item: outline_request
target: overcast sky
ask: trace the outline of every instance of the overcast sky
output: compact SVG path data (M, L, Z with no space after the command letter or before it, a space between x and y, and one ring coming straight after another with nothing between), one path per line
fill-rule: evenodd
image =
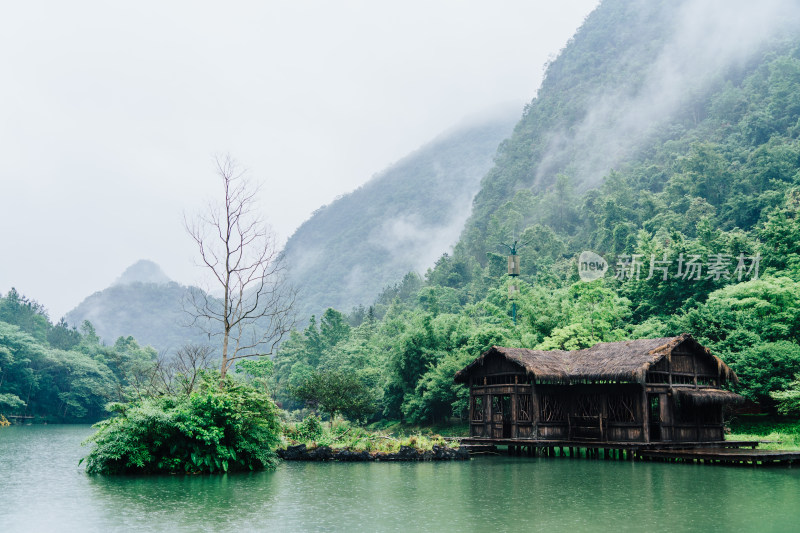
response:
M215 154L231 153L264 187L260 202L281 243L318 207L349 191L448 128L500 106L522 106L536 94L546 61L555 57L598 0L432 1L377 2L373 1L131 2L27 0L2 3L0 14L0 290L4 294L12 287L45 305L54 321L92 293L110 285L129 265L142 258L156 261L172 279L187 284L200 280L202 273L194 264L194 250L182 226L182 213L196 211L219 192L213 164Z

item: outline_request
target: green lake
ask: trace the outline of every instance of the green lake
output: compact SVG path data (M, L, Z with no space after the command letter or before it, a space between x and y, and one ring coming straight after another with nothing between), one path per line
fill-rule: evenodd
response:
M89 426L48 425L0 427L0 531L293 531L586 531L800 531L800 469L737 467L535 458L478 457L468 462L436 463L283 463L275 471L219 476L100 477L86 475L77 461L87 452L79 443L92 432Z

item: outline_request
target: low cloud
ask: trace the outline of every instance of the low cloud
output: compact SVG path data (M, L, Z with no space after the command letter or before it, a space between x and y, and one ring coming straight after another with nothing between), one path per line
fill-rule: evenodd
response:
M666 120L693 105L693 100L707 93L713 84L729 69L743 66L763 50L766 43L800 27L800 3L777 0L687 0L678 10L673 30L640 83L635 86L631 83L616 91L600 93L587 105L585 116L576 124L553 135L543 157L535 170L535 185L546 185L556 173L567 170L575 176L579 188L596 186L605 175L644 144Z

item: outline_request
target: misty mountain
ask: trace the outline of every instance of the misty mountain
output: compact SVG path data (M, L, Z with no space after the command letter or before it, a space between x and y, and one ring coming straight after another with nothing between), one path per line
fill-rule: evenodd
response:
M131 265L110 287L86 297L75 309L68 312L65 318L69 324L78 326L85 320L90 321L105 344L112 344L121 336L133 336L141 346L149 345L160 351L173 351L189 342L208 343L208 336L200 332L183 326L188 319L182 308L182 302L189 288L169 279L157 264L143 260Z
M330 306L349 311L353 306L370 304L384 287L397 282L410 271L421 273L433 265L437 257L456 241L470 212L471 203L481 179L491 166L498 145L510 132L516 118L505 114L447 132L377 175L360 188L317 210L288 240L284 252L291 280L300 291L297 307L299 320L306 320L310 314L319 314Z
M775 206L780 196L769 192L773 183L749 186L752 176L743 171L758 153L797 146L797 72L800 7L796 2L731 0L603 0L553 62L548 65L542 85L496 157L496 163L484 179L456 251L456 256L487 265L487 252L500 252L500 244L525 234L546 246L554 231L566 248L555 246L553 257L592 245L600 251L628 250L642 219L628 220L622 213L635 207L629 203L613 205L594 202L599 195L588 191L604 187L611 176L616 186L631 193L663 194L697 151L705 149L725 165L718 184L704 183L714 170L697 168L698 176L669 206L679 218L673 228L683 230L680 219L692 225L704 216L716 217L722 227L750 228L758 221L762 207ZM743 213L733 202L751 202L747 219L731 219L732 213ZM617 234L598 235L598 224L606 226ZM645 209L649 214L662 206L655 204ZM630 222L626 228L612 223L623 220ZM652 202L656 199L645 195L639 200ZM739 190L730 189L733 183L743 184ZM694 200L694 212L686 213Z
M115 280L114 285L120 285L136 283L169 284L172 281L155 262L147 260L140 260L135 263L126 269L117 280Z

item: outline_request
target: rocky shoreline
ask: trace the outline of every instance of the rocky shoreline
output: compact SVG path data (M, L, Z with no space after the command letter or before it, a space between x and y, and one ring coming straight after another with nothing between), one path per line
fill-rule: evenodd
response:
M435 446L430 450L419 450L409 446L402 446L398 452L372 452L362 451L358 452L346 449L334 450L327 446L321 446L316 448L308 449L304 443L296 446L289 446L285 449L281 449L277 451L278 456L287 461L331 461L354 462L382 461L391 462L426 461L469 460L470 456L467 450L462 448L457 449L440 446Z

